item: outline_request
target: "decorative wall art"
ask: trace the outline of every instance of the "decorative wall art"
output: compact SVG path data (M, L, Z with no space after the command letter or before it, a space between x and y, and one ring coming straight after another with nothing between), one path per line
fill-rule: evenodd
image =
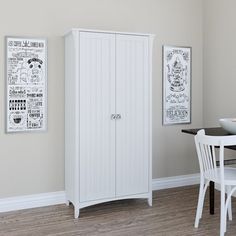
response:
M46 130L47 126L47 43L46 39L27 38L15 37L6 37L6 92L7 96L6 103L6 132L12 132L41 131Z
M183 47L163 46L163 125L180 124L187 123L191 123L191 47Z

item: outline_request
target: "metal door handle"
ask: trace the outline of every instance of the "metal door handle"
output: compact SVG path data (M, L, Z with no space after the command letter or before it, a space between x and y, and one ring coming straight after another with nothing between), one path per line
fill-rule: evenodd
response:
M111 114L111 119L113 120L117 119L121 119L121 114Z
M116 119L116 114L111 114L111 118L112 120Z

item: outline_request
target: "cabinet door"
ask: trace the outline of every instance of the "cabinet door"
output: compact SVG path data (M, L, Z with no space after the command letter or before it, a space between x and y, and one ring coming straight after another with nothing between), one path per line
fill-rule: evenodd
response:
M80 126L80 158L79 165L80 198L80 202L109 198L115 196L115 120L111 120L111 114L115 113L115 35L111 34L84 32L80 32L80 55L79 59L80 63L79 71L80 81L80 118L79 122Z
M121 118L116 120L116 196L123 196L148 192L149 188L149 115L149 71L148 66L149 60L148 41L148 37L145 36L117 35L116 42L116 113L121 115Z

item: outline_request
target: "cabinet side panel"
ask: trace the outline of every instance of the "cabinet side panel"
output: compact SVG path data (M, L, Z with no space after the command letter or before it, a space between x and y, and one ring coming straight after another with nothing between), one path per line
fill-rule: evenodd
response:
M95 33L81 32L80 35L80 171L79 175L80 179L80 202L92 201L93 200L111 198L115 196L115 120L111 120L111 114L115 113L115 35L111 34Z
M75 171L76 145L76 131L75 127L76 121L76 93L76 77L75 62L76 64L75 57L75 45L74 38L73 34L68 34L65 38L65 181L66 199L74 203L75 193L74 185L75 177Z
M149 191L149 123L149 118L150 114L149 107L150 97L149 90L149 51L148 42L149 38L145 36L139 36L119 35L118 33L116 40L116 108L116 112L121 115L121 119L117 120L116 125L116 191L117 197L135 194L146 193Z

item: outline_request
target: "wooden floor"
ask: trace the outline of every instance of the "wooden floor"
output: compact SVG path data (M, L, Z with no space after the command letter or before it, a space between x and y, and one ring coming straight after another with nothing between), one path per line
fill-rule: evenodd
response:
M109 235L116 236L120 236L124 235L131 236L143 235L178 236L192 235L213 236L219 235L219 193L216 194L216 215L209 215L208 193L206 200L202 219L198 229L193 228L198 192L198 186L192 186L188 187L156 191L153 195L153 207L149 207L145 200L126 200L103 204L86 208L81 210L80 219L73 219L73 206L59 205L5 213L0 213L0 236L31 236L60 235L73 236L84 235L88 236L101 235L105 236ZM233 201L233 221L228 224L226 235L236 235L236 198Z

